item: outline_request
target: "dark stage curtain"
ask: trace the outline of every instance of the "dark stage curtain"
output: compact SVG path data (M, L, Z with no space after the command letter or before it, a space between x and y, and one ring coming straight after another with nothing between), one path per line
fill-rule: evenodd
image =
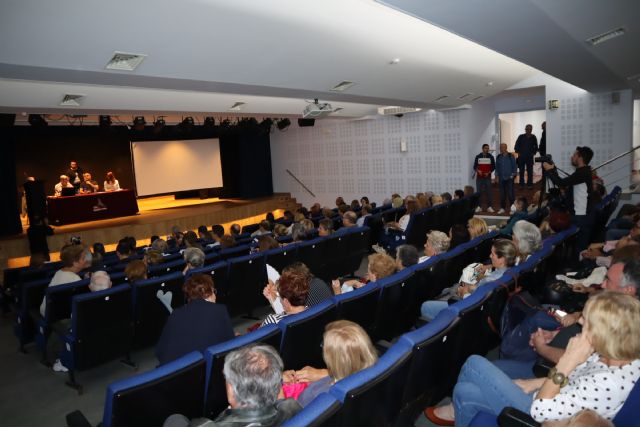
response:
M3 184L3 189L0 193L0 236L8 236L18 234L22 232L22 227L19 214L19 194L21 195L22 188L17 187L23 183L24 179L19 181L16 178L15 155L15 148L16 142L15 135L9 131L11 129L0 126L0 166L0 180Z

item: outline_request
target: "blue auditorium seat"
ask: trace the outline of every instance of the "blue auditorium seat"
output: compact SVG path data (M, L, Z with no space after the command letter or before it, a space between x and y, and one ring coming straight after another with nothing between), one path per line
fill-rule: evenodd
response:
M329 393L323 393L318 396L300 412L282 425L282 427L309 427L336 426L338 416L342 403Z
M332 297L332 299L337 308L337 318L343 320L349 320L356 323L362 327L367 333L371 334L376 318L380 292L380 288L376 282L372 282L358 289Z

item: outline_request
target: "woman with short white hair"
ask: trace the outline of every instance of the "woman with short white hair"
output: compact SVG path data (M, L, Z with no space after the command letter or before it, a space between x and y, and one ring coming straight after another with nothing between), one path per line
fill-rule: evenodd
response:
M518 262L524 262L531 254L540 249L542 239L540 229L533 224L525 220L519 220L514 224L512 235L512 239L518 250Z

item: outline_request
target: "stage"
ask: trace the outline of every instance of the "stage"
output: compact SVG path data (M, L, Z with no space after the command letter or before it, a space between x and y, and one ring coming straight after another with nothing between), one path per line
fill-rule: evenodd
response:
M56 233L48 238L49 246L53 261L58 259L58 251L73 236L80 236L84 244L91 245L95 242L103 242L108 250L113 250L119 239L125 236L134 236L140 245L148 245L150 236L157 235L165 238L173 226L177 225L184 230L196 230L199 225L206 225L210 229L212 224L222 224L227 232L231 223L237 223L242 226L259 222L269 212L273 212L276 217L282 216L284 210L294 210L299 206L289 193L276 193L272 196L253 199L183 199L175 200L173 196L163 196L137 199L139 210L137 215L65 225L54 227ZM26 232L29 223L26 217L22 217L23 233L17 236L2 238L0 242L0 268L16 267L28 264L29 248Z

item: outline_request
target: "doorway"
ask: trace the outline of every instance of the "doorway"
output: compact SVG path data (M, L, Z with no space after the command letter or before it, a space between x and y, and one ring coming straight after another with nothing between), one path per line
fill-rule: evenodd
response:
M524 133L526 124L531 124L533 128L532 133L536 138L539 145L542 134L541 124L546 121L546 109L528 111L501 113L498 114L498 127L499 143L506 143L509 152L513 153L516 141L519 135ZM540 181L542 174L541 165L538 163L534 163L534 183ZM515 182L519 183L519 177L517 177Z

